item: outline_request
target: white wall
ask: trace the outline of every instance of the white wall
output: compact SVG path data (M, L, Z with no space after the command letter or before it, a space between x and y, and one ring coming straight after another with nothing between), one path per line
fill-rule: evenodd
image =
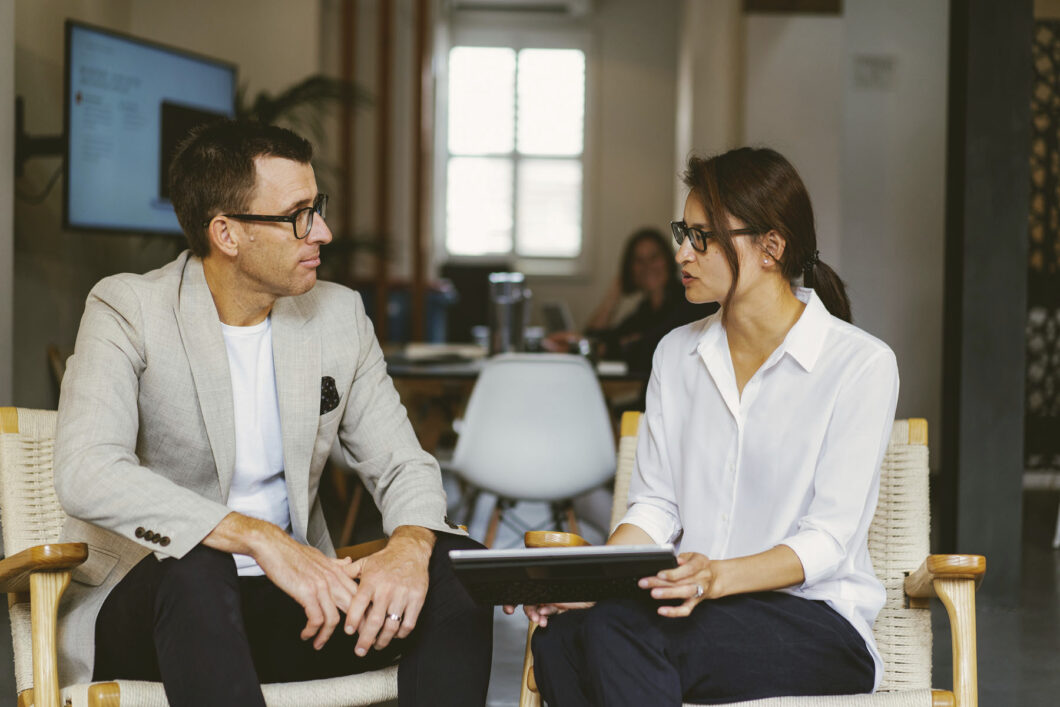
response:
M264 89L274 92L317 72L319 65L320 7L318 2L291 2L284 0L182 0L178 2L132 2L128 31L137 36L183 48L235 63L239 66L239 85L247 87L249 97Z
M856 324L887 342L896 352L903 381L897 415L926 417L935 433L930 436L932 452L936 453L941 411L941 374L948 7L946 0L846 0L842 17L817 15L749 15L737 29L746 35L715 60L724 65L741 66L732 58L735 51L742 55L742 142L769 145L784 153L801 173L813 200L821 255L847 282ZM725 21L715 17L682 36L682 57L692 42ZM678 126L688 119L689 101L678 102ZM712 110L722 117L732 115L728 106L717 104ZM728 93L715 87L709 94L724 102ZM696 138L708 142L718 140L703 130ZM679 128L677 148L684 151Z
M227 0L220 2L189 0L180 3L138 2L131 0L37 0L15 3L13 26L15 91L26 98L26 128L32 134L59 134L62 130L63 20L71 18L200 52L240 64L240 79L253 93L264 88L274 92L318 69L319 10L317 2L289 3L278 0ZM72 347L88 290L103 276L122 271L143 272L165 263L185 246L182 238L98 234L64 231L61 226L61 183L41 205L19 201L15 202L14 259L14 402L23 406L54 407L57 398L44 354L49 343L69 352ZM39 192L61 163L57 156L31 160L18 187L30 193Z
M678 42L678 72L677 77L674 215L682 214L687 189L680 178L690 154L715 154L741 145L743 141L744 80L745 76L744 55L746 25L740 0L714 0L708 3L697 0L683 0Z
M595 120L586 127L595 143L595 163L587 166L587 174L596 174L593 200L586 205L590 227L585 234L588 266L584 275L574 278L528 278L537 301L563 299L570 304L576 323L582 326L616 275L621 249L628 235L641 226L653 226L666 232L673 208L677 50L681 4L678 0L601 0L593 4L592 20L594 88Z
M11 108L14 104L14 47L15 41L14 0L0 0L0 106L7 106L7 110L0 111L0 405L10 405L13 401L13 294L14 290L13 247L14 216L13 211L13 190L14 122Z
M842 274L842 247L840 234L841 206L840 202L843 87L843 17L828 15L749 15L746 20L744 103L744 142L751 145L771 147L785 156L799 172L811 197L814 208L818 245L822 260Z
M897 415L928 418L933 459L936 469L941 410L943 280L947 70L949 17L946 0L847 0L844 4L845 41L843 78L842 179L842 276L847 280L856 323L886 341L897 355L902 382Z

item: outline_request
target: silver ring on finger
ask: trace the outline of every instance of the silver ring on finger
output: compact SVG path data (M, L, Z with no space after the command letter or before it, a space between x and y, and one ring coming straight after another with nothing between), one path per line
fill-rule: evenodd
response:
M387 618L393 621L400 622L402 621L402 615L395 613L387 613Z
M698 584L696 586L696 592L694 596L694 598L700 598L703 596L704 592L702 585Z

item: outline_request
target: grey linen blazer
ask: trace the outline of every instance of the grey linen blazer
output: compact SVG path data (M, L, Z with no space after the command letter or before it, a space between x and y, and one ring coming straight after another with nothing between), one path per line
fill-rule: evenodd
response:
M143 275L121 274L101 280L89 295L60 395L55 456L55 486L68 517L61 539L89 544L89 560L76 571L60 610L60 685L88 682L93 670L96 615L109 591L138 562L153 551L159 559L182 556L201 542L230 510L225 506L234 470L235 444L233 403L227 353L217 312L205 279L201 260L186 252L164 267ZM402 524L454 533L445 518L445 498L437 462L421 449L387 372L384 359L358 294L332 283L320 282L306 294L277 300L271 312L275 373L282 433L286 483L294 538L334 556L318 495L321 473L337 436L346 457L380 508L386 535ZM337 407L328 383L328 405L322 405L322 377L332 377L339 399Z

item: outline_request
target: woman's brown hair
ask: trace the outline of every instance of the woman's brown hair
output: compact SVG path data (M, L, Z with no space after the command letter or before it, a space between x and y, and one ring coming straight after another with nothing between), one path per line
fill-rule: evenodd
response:
M727 214L737 218L756 232L755 240L771 230L781 234L786 243L782 258L776 261L784 277L793 282L801 275L804 286L813 288L830 313L845 321L851 321L850 303L844 284L833 269L819 260L812 207L806 188L795 169L783 156L771 149L743 147L709 158L691 156L682 180L703 207L714 238L724 254L733 275L728 299L734 294L739 274L739 261L728 226Z

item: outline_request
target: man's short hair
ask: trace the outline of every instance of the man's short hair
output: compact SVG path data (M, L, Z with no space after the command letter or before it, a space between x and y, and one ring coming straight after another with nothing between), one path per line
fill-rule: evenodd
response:
M169 171L170 195L177 217L194 255L204 257L209 254L210 246L206 224L219 213L248 212L256 181L255 159L264 156L279 157L306 164L312 159L312 145L291 130L254 121L221 120L198 127L179 145Z

